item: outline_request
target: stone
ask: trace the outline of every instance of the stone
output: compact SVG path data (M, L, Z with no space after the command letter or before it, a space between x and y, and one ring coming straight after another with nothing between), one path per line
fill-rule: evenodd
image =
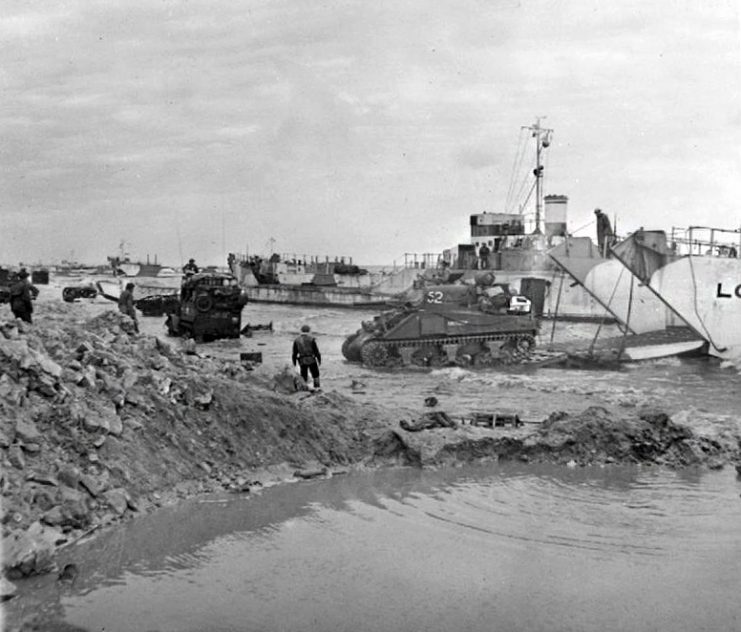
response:
M53 489L48 487L43 487L36 490L33 497L32 504L38 506L42 511L46 511L53 507L57 502L56 495Z
M94 349L93 345L89 341L84 341L76 348L77 358L78 360L82 360L85 355L93 351Z
M104 459L108 459L114 457L119 456L121 452L121 441L117 439L112 435L108 435L108 436L104 444L100 447L100 451L99 453Z
M36 427L35 423L25 421L22 419L18 419L15 424L16 438L20 439L24 442L38 442L41 440L42 436Z
M91 512L84 499L66 501L62 506L62 513L63 517L62 526L70 526L79 529L84 528L90 525L92 516Z
M63 369L62 374L60 379L66 382L75 384L79 384L83 379L83 375L81 371L77 371L68 367Z
M92 476L86 474L82 474L80 478L80 483L83 488L87 490L92 497L96 497L101 494L104 490L103 486L97 479Z
M26 474L26 480L30 482L35 482L46 486L55 487L59 485L59 481L54 475L48 474L44 472L33 471Z
M88 365L82 370L80 379L77 383L77 385L82 387L89 388L93 388L96 386L97 382L95 367L91 365Z
M213 401L213 393L214 392L210 391L203 394L194 397L193 402L195 407L204 410L208 410Z
M102 497L108 504L118 515L122 515L126 511L128 504L127 494L123 488L114 488L103 493Z
M1 428L0 431L0 448L7 448L10 446L12 442L6 434Z
M182 348L182 352L189 355L196 355L197 353L196 341L192 339L188 339L183 342Z
M12 598L16 595L17 591L17 587L10 581L4 577L0 577L0 602L2 602Z
M73 489L77 488L78 484L80 483L81 473L79 469L72 465L66 464L61 466L58 472L57 477L60 482L61 483Z
M135 431L143 428L143 424L133 417L128 417L124 420L125 422L126 428Z
M62 367L46 355L40 353L36 353L35 358L43 372L44 372L55 378L59 378L62 373Z
M129 391L137 382L139 378L138 374L134 371L130 369L126 369L121 379L121 384L124 390Z
M19 405L26 395L26 389L11 379L7 374L3 374L0 378L0 397L13 405Z
M113 415L108 418L109 428L109 433L117 437L123 433L123 424L121 419L117 415Z
M25 443L21 446L25 452L29 454L36 454L40 452L42 448L41 449L41 444L33 442Z
M62 503L76 502L84 500L86 498L86 494L82 491L76 488L64 487L59 489L60 495L60 499Z
M4 551L3 566L9 579L18 579L32 575L48 573L55 568L53 558L56 542L61 535L57 529L48 529L41 522L37 521L30 525L28 529L11 533L8 537L4 538L2 547Z
M33 382L33 389L44 397L51 398L56 397L57 393L56 384L56 379L45 374L39 374Z
M17 444L13 444L8 450L8 459L11 465L16 468L21 470L25 468L25 458L21 446Z
M87 432L94 433L98 432L107 433L109 432L109 424L107 418L99 415L92 411L86 415L83 421L83 427Z
M64 517L61 505L57 505L47 511L45 511L40 520L45 524L53 526L61 526L64 520Z
M17 327L12 323L7 322L0 325L0 331L4 337L10 340L17 340L19 337L19 333Z

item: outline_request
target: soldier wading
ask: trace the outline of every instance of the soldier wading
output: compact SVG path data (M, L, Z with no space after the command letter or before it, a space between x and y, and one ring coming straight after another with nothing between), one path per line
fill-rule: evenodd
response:
M306 382L308 381L308 373L311 373L313 380L313 385L315 389L320 389L319 368L321 361L321 355L319 351L314 337L310 335L310 328L307 324L301 327L301 333L295 340L293 344L292 357L292 363L295 368L297 361L299 366L302 379Z

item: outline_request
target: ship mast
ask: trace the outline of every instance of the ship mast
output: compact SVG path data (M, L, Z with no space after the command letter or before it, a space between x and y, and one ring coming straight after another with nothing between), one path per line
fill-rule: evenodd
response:
M536 203L535 226L533 234L541 234L540 226L543 207L543 194L542 185L544 168L541 161L542 151L549 146L553 130L541 127L541 120L546 117L538 117L534 125L524 128L530 130L531 134L536 140L536 165L533 174L536 179L535 187L536 189Z

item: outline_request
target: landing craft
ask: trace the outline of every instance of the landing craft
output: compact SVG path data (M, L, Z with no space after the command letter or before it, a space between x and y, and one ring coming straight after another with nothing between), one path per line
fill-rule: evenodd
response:
M694 226L682 231L673 230L671 244L664 231L639 230L612 248L613 255L619 260L666 305L693 330L708 343L708 351L710 355L728 359L741 357L741 292L738 281L741 277L741 261L737 256L741 246L741 230L734 230Z

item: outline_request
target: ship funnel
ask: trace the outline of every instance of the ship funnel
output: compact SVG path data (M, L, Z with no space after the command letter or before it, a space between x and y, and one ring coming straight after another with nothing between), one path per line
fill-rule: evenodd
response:
M545 234L547 237L558 236L567 237L567 211L568 197L563 195L549 195L544 197L545 206L544 210L545 222Z

